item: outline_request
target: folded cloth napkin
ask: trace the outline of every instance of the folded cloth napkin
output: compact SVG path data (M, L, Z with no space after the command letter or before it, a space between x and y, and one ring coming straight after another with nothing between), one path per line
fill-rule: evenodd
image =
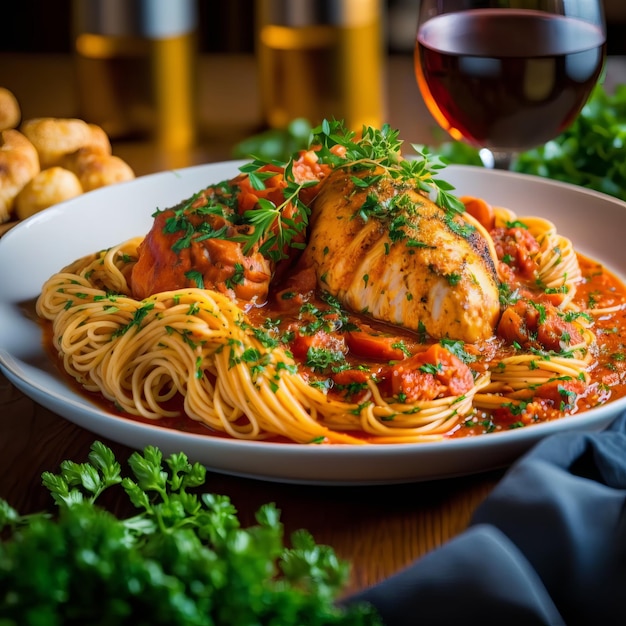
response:
M350 598L347 602L368 601L377 608L386 626L423 625L498 625L603 626L626 625L626 418L624 413L605 430L598 432L566 432L547 437L513 465L475 513L466 531L387 580Z

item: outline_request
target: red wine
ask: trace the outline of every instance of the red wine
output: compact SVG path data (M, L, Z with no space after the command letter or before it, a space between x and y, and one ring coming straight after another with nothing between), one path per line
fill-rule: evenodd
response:
M426 103L438 123L456 139L462 139L473 145L505 151L520 151L542 144L558 135L572 123L584 105L601 72L604 60L606 37L598 26L581 20L537 11L509 9L478 9L440 15L424 23L418 30L414 61L417 80Z

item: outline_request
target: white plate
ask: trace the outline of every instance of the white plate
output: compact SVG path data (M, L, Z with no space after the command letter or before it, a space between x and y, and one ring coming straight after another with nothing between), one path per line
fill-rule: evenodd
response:
M432 443L379 446L322 446L239 441L180 432L117 417L99 408L69 387L51 363L43 348L40 326L29 316L27 304L37 297L43 282L54 272L80 256L146 233L151 226L153 210L170 207L202 188L236 174L241 162L227 162L156 174L95 191L42 212L19 224L0 240L0 368L17 387L40 404L98 435L138 449L152 443L167 453L183 451L213 471L277 481L335 485L397 483L456 476L506 466L544 436L566 430L601 429L626 407L626 399L553 422L484 436ZM458 194L482 196L492 203L509 207L521 215L539 215L554 221L562 234L572 239L577 250L604 263L619 276L626 267L626 247L623 234L626 223L626 204L604 195L544 179L472 167L450 166L439 176L456 186Z

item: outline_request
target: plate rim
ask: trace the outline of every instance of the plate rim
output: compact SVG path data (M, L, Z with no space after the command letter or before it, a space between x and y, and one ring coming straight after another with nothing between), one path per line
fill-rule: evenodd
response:
M276 453L287 460L338 456L351 460L355 457L389 457L391 449L401 451L399 457L416 454L428 459L438 454L448 457L460 451L506 447L513 449L513 462L519 453L551 434L583 429L592 430L606 426L613 419L616 405L626 407L626 398L568 417L566 427L563 419L534 425L528 428L501 432L475 437L452 439L439 442L393 444L376 446L355 446L341 443L323 446L238 440L215 436L185 432L146 423L108 413L93 403L92 412L99 420L124 421L124 426L112 430L132 431L134 437L145 435L160 440L169 438L178 445L193 442L192 448L207 447L217 443L225 452L266 450L260 456ZM17 239L30 229L42 227L60 213L78 210L96 193L100 199L121 194L131 185L144 186L173 174L179 179L229 169L235 170L246 161L237 159L150 174L130 181L98 190L52 207L21 222L0 238L0 254ZM232 468L214 467L204 459L203 463L213 471L271 481L339 485L387 484L401 482L414 482L484 471L490 467L467 472L437 473L430 474L426 471L416 476L387 478L377 481L371 478L360 479L353 476L335 480L287 473L279 471L238 472ZM0 344L0 368L6 377L27 396L49 409L68 400L41 385L41 381L29 379L29 373L18 359ZM445 180L445 171L474 173L481 171L481 175L532 181L535 185L562 188L619 206L626 212L626 203L611 196L564 182L516 172L488 170L475 166L449 165L436 176ZM65 385L76 411L83 411L89 400L71 388L59 372L58 377ZM88 430L92 430L84 422L94 416L88 414L83 421L52 409L56 413ZM95 433L131 447L138 447L109 434ZM7 304L0 288L0 309Z

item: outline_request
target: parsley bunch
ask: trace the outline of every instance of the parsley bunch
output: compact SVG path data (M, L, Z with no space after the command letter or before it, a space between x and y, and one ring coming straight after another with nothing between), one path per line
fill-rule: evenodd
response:
M291 547L285 547L278 510L271 503L260 508L256 515L257 524L244 530L228 497L195 491L205 483L205 467L189 463L185 454L173 454L164 460L158 448L148 446L142 454L136 452L127 460L132 476L124 476L111 450L98 441L93 444L87 463L63 462L59 474L44 473L42 482L49 489L59 512L55 517L42 513L22 517L6 501L0 500L0 530L6 539L0 544L0 622L1 626L142 625L186 626L327 624L360 625L380 623L373 609L365 606L336 607L333 600L347 577L347 565L337 559L331 547L316 545L308 531L298 531L291 536ZM139 512L133 516L122 520L95 503L108 488L122 489Z

